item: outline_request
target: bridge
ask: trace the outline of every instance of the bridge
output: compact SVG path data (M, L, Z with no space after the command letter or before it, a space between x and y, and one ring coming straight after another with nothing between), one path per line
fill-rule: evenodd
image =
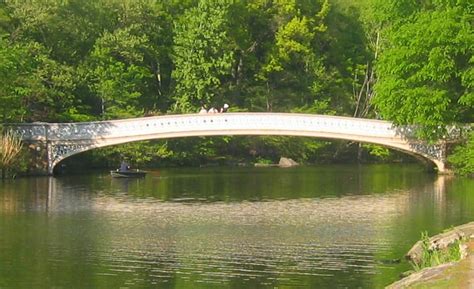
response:
M16 125L15 129L22 139L34 153L36 159L37 169L42 170L48 174L53 174L54 167L63 160L73 155L96 148L143 140L198 136L239 135L274 135L297 136L345 140L382 145L386 147L401 151L432 163L440 173L446 173L446 142L431 144L415 139L413 127L396 127L390 122L378 120L333 116L291 113L222 113L220 114L197 114L169 115L119 120L73 123L37 123Z

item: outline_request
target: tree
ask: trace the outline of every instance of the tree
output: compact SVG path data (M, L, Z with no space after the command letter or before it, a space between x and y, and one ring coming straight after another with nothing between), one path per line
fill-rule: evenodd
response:
M1 108L3 121L67 121L74 120L72 112L74 109L74 98L72 94L74 87L73 73L70 67L59 63L51 59L47 50L41 44L34 42L24 42L16 44L11 44L5 40L1 40L0 47L0 76L2 80L2 91L0 95L4 105Z
M227 14L229 10L229 2L225 1L200 0L197 6L187 10L184 14L175 24L174 52L173 56L175 67L172 76L176 83L175 92L175 111L185 112L194 111L202 105L209 105L213 103L214 99L219 92L223 78L230 75L234 55L228 31L229 27Z
M115 33L114 31L128 27L133 27L130 31L131 35L138 37L145 37L145 41L137 48L143 57L140 63L136 62L134 63L149 71L152 77L144 79L141 87L140 110L142 106L146 113L167 110L171 101L169 100L172 66L171 53L173 41L173 15L169 12L174 10L176 6L183 5L188 5L182 1L175 3L157 1L139 0L132 1L112 0L105 2L102 9L111 14L110 18L118 20L107 26L107 30L111 33Z
M16 24L13 35L16 40L27 40L41 43L50 53L51 58L62 63L71 65L75 65L81 61L89 52L94 44L95 40L106 26L117 22L113 15L105 9L104 4L111 1L79 0L62 1L60 0L38 1L26 1L5 0L6 4L12 18Z
M295 106L312 105L321 99L325 88L326 68L324 64L324 54L320 50L322 35L327 29L325 22L329 9L329 1L319 1L315 4L302 1L274 1L269 5L261 4L261 9L267 9L270 22L269 26L272 36L267 44L267 48L261 69L257 74L257 80L263 82L265 89L265 105L267 112L275 109L286 110Z
M146 89L146 81L151 78L152 73L143 65L144 56L143 52L148 42L146 35L136 35L138 26L132 25L122 29L118 29L112 33L105 32L97 41L91 54L90 60L93 71L91 88L101 100L101 114L104 119L127 117L143 113L139 106L138 99L142 96L144 87Z
M29 55L28 62L31 67L29 74L28 91L23 90L24 98L23 103L28 113L23 120L34 121L83 121L93 119L88 101L90 94L89 90L84 90L81 84L83 75L78 74L78 65L89 52L100 30L101 21L107 23L112 22L101 14L104 10L98 8L95 1L55 1L37 1L31 2L13 1L7 0L5 6L12 23L9 27L9 39L13 45L29 47L28 51Z
M453 166L456 172L462 175L467 175L474 176L474 132L471 132L466 142L466 143L460 145L456 147L456 148L452 154L448 159Z
M28 46L11 44L6 39L0 38L0 101L1 105L0 110L2 122L6 122L21 121L27 112L23 104L26 97L31 91L30 87L33 60L30 56Z
M472 122L474 118L474 95L472 90L474 83L474 72L472 50L474 42L474 35L472 31L472 6L466 1L458 1L454 4L449 1L433 1L424 8L415 8L410 12L405 8L401 14L405 18L393 20L386 31L387 43L380 56L377 66L378 81L375 88L377 93L374 102L378 111L384 118L389 119L400 125L407 124L414 124L419 126L418 135L425 138L432 139L442 137L446 132L445 125L460 122ZM386 5L391 6L395 1L390 1Z

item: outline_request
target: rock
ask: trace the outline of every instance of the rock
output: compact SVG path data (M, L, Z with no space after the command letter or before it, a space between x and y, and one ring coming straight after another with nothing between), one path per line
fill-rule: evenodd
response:
M450 263L442 264L435 267L425 268L406 277L385 287L385 289L397 289L408 288L415 283L420 282L425 282L436 276L447 269L453 266L455 264L452 262Z
M289 167L298 166L299 164L295 161L290 158L281 157L279 161L279 167Z

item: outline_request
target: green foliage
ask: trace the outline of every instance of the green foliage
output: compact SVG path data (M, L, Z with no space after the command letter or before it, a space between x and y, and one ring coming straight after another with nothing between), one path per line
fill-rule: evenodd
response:
M466 143L459 145L449 157L448 159L455 169L456 172L462 175L467 175L474 176L474 132L471 132L469 137Z
M248 149L244 157L259 162L260 159L264 159L269 160L273 163L277 163L282 156L291 158L298 162L303 163L313 161L315 161L321 149L325 148L327 145L325 142L319 141L313 138L299 138L284 136L262 136L258 137L245 138L245 142L241 144Z
M138 28L133 25L124 29L118 29L112 33L105 33L97 40L91 55L90 60L93 68L92 77L93 78L91 88L101 100L102 104L102 116L106 119L122 118L136 116L141 113L138 104L138 100L142 93L146 80L151 78L152 73L140 64L144 61L143 49L146 49L147 37L143 35L139 36L132 34Z
M29 91L25 96L23 101L28 109L27 120L32 121L36 120L49 121L61 121L66 122L74 119L70 113L76 103L72 93L75 88L74 72L71 67L62 64L50 58L49 51L39 44L35 44L35 49L30 52L34 58L33 63L35 66L30 78L29 87Z
M268 7L265 15L272 38L264 40L268 48L260 70L255 74L258 80L262 82L264 86L261 94L265 97L264 102L267 111L282 109L288 109L293 106L309 105L317 100L324 99L324 94L328 77L324 64L324 56L320 54L317 45L327 29L325 22L330 8L328 1L318 1L316 5L301 1L276 1Z
M324 80L330 85L324 91L329 97L331 107L336 109L338 114L349 114L358 117L365 117L374 116L371 110L370 101L373 82L376 79L369 79L373 70L373 63L375 60L379 46L377 42L378 28L379 27L373 18L373 14L370 11L372 7L366 1L354 1L339 0L331 2L331 9L328 15L327 22L328 29L327 52L327 62L331 64L331 75Z
M175 111L184 112L196 111L200 106L212 103L215 95L219 92L223 77L228 76L233 62L233 50L229 36L228 14L230 2L220 1L200 0L197 7L189 8L175 24L176 35L174 41L174 62L176 67L172 74L176 82L175 101Z
M369 154L378 158L382 160L389 160L387 159L391 156L390 151L389 149L382 147L378 145L366 144L364 144L363 147L368 150Z
M472 16L469 12L469 4L461 2L451 4L440 1L423 10L412 13L410 17L399 19L385 32L387 36L387 44L378 62L377 71L379 79L376 85L377 96L374 100L376 107L383 117L392 120L398 124L416 124L420 126L418 133L422 137L433 139L441 137L445 132L445 125L457 122L472 122L474 114L474 104L472 94L473 77L472 66L472 47L474 43L474 36L472 32ZM387 6L399 1L388 1ZM406 16L409 12L404 12L401 16Z
M257 157L255 161L256 164L270 165L275 163L272 160L263 158L261 157Z
M332 110L330 105L329 100L323 100L317 101L319 100L314 100L314 102L291 110L291 112L296 113L320 114L332 115L336 115L337 112L334 110Z
M7 42L6 39L0 38L0 101L2 105L0 109L3 122L14 121L20 120L22 115L26 113L22 106L22 97L28 89L28 78L27 73L30 70L28 58L28 51L26 48L19 45L13 45Z
M216 106L229 103L233 111L277 111L372 117L378 115L401 124L421 125L420 135L432 139L443 135L445 124L473 122L474 58L472 54L472 6L469 1L349 0L276 0L222 1L200 0L173 1L125 0L68 0L28 1L6 0L0 2L0 110L2 122L27 122L40 121L57 122L86 121L152 115L168 112L196 112L201 105ZM309 162L338 155L333 147L347 148L346 144L331 146L313 139L278 137L226 138L195 138L162 142L125 146L117 151L105 148L101 157L117 158L122 155L137 158L140 163L157 162L192 164L220 161L223 156L239 161L261 158L276 161L282 154L301 162ZM461 157L452 157L453 165L469 175L470 165ZM386 150L371 145L368 150L377 158L388 159ZM467 154L471 151L459 148L456 155ZM138 150L144 155L134 155Z
M122 161L127 160L131 165L142 167L152 162L159 163L160 159L167 158L173 155L173 154L168 148L167 142L147 141L142 142L136 142L107 147L92 151L91 154L93 160L92 163L98 166L103 166L106 164L111 167L117 166Z

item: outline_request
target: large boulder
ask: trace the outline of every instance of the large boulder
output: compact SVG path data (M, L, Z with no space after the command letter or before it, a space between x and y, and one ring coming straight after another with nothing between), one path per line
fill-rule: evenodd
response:
M279 167L292 167L300 165L295 161L290 158L282 157L281 157L279 161Z

